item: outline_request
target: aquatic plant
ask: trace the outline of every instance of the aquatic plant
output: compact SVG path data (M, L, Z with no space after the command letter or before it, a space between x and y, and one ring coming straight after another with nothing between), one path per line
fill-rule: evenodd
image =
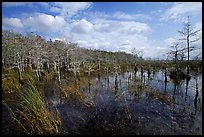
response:
M170 75L169 75L173 82L177 84L181 83L182 80L186 79L190 80L191 76L189 74L185 74L183 71L179 71L171 70L170 73Z
M63 100L68 100L66 101L73 100L74 100L78 102L81 102L83 98L83 94L82 93L77 86L73 84L74 85L69 85L65 83L63 83L60 88L61 88Z

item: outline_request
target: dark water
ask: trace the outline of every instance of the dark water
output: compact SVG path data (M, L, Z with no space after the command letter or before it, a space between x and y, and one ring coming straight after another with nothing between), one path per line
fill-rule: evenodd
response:
M153 75L152 73L149 77L145 72L142 78L140 72L135 75L131 72L126 72L122 74L111 74L111 75L98 78L93 78L94 84L82 90L84 95L83 102L79 104L72 102L61 103L54 97L52 101L52 105L61 117L63 125L63 133L68 134L142 134L151 134L149 135L160 134L176 134L180 135L193 134L202 134L202 73L196 76L192 76L190 80L182 80L176 83L168 77L165 81L165 75L162 71L158 71ZM146 88L147 85L152 88Z

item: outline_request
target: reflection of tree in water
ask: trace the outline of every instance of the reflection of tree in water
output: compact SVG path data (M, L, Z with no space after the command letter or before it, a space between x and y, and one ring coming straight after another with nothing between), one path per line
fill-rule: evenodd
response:
M117 75L116 73L115 80L115 96L118 96L118 82Z
M196 78L196 93L194 101L194 105L195 111L194 113L196 116L198 104L198 80L197 79L198 79L196 75L195 79Z
M91 85L90 80L90 76L88 79L88 87L90 93L90 87Z
M194 106L195 112L194 110L194 115L196 115L198 108L198 97L199 93L197 92L199 92L198 87L198 78L199 68L196 68L192 69L192 74L195 78L196 85L195 86L195 90L196 92L194 100Z
M180 92L179 91L181 87L181 85L183 81L183 79L178 77L170 77L170 78L174 85L173 94L172 102L176 102L178 105L179 99L175 100L177 99L175 99L176 95L176 92ZM165 81L164 79L165 83L165 91L166 93L167 79L167 74L165 70ZM177 97L179 98L179 96Z
M143 71L144 73L143 67L141 67L141 84L143 81Z
M153 66L152 72L153 78L155 75L156 71L154 67Z
M136 65L135 64L134 71L134 75L136 78L136 76L138 69Z
M148 80L150 79L151 72L149 67L147 70Z
M164 79L165 84L165 92L166 94L167 84L167 71L165 67L165 73L164 71L165 76L164 74L165 80Z
M187 101L188 91L188 87L190 79L190 77L187 77L186 80L186 88L185 99L185 103Z

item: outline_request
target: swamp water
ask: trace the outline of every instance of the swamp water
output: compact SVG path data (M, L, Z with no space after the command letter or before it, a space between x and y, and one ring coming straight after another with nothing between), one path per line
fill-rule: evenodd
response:
M104 134L108 135L111 134L115 135L122 134L127 135L131 134L135 135L142 134L156 135L165 134L165 135L174 134L182 135L189 134L202 134L202 74L192 76L190 80L185 79L178 82L172 81L167 75L166 80L163 71L158 71L148 77L147 73L144 73L142 77L140 72L134 73L130 72L126 72L122 74L111 74L108 76L92 78L93 84L82 89L83 95L82 103L78 104L70 101L61 104L59 100L53 93L53 96L49 96L52 103L50 103L50 108L55 110L61 118L63 127L62 134Z

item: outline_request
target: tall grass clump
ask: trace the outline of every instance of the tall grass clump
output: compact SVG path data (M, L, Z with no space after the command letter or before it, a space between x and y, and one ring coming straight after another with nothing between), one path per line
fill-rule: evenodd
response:
M39 92L34 83L34 80L32 80L32 77L27 76L29 77L24 89L20 94L19 99L16 103L17 108L15 108L15 111L12 110L9 112L13 112L13 116L16 120L18 125L22 129L24 133L29 134L59 134L59 130L61 123L60 118L55 114L49 111L45 101Z
M56 115L53 113L49 112L49 111L44 100L43 99L35 85L29 79L28 83L28 87L23 93L22 91L21 97L20 108L22 108L23 109L19 111L20 116L23 122L22 124L25 124L26 129L27 127L28 134L55 134L59 133L59 129L58 128L60 124L60 118Z

